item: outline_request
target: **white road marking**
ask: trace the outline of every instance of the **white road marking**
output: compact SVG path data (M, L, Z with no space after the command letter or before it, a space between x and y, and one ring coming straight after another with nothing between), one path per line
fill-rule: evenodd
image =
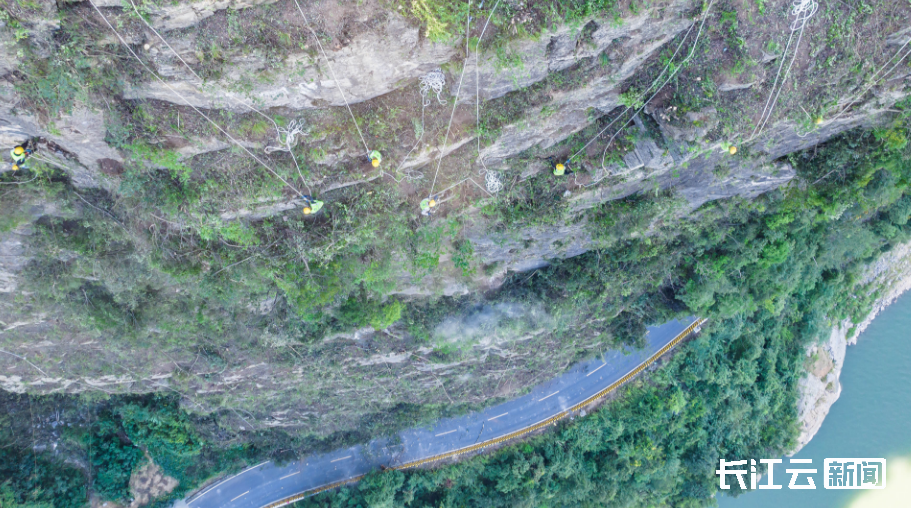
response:
M247 472L257 468L263 465L268 463L270 461L265 461L246 469L241 472L222 481L214 485L203 492L189 502L192 503L197 502L205 495L214 490L219 486L226 483L231 480Z
M300 473L302 471L298 471L293 473L292 473L288 475L284 476L278 479L282 480L289 477L293 476Z
M506 415L508 414L508 412L488 419L487 421L490 421Z
M232 502L242 497L248 493L250 492L248 491L245 492L236 497L229 501Z
M559 393L559 390L554 392L553 393L542 398L538 400L538 402L542 401L550 397Z
M449 431L434 435L437 437L457 432L458 429L454 429L454 430Z
M345 457L335 459L329 462L332 463L344 460L349 459L353 456L350 455Z
M585 376L587 377L590 376L608 364L604 363L602 365L593 370L589 373Z

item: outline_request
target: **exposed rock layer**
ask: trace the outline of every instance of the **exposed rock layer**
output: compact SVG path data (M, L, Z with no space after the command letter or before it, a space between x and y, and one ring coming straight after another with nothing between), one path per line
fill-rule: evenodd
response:
M801 425L800 434L797 440L797 445L792 454L796 453L806 445L815 436L832 406L838 399L842 390L840 376L845 359L847 346L856 344L858 338L877 315L911 287L911 241L898 247L885 254L874 264L870 266L863 282L872 291L879 289L883 291L883 296L874 302L871 312L861 323L854 325L848 320L841 323L833 329L828 340L822 344L812 346L807 353L810 370L799 383L800 397L798 401L798 417Z

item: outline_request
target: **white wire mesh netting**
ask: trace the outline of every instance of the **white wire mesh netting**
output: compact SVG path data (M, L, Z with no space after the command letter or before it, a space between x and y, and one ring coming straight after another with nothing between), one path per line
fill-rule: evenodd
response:
M442 100L441 96L445 83L445 76L440 68L438 68L430 72L420 78L420 95L421 93L423 107L429 106L430 104L429 92L432 90L436 95L439 104L444 105L447 103Z

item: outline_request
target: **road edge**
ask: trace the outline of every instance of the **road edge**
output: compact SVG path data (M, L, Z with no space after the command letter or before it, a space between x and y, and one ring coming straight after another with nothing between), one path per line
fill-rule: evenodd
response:
M477 451L492 445L496 445L519 438L553 424L562 419L604 397L635 377L693 333L697 333L707 319L698 318L666 345L621 378L602 390L579 403L553 416L524 428L496 438L448 452L423 459L388 468L392 470L403 470ZM360 475L347 479L304 491L264 506L260 508L277 508L285 506L305 498L351 483L361 480L365 475Z

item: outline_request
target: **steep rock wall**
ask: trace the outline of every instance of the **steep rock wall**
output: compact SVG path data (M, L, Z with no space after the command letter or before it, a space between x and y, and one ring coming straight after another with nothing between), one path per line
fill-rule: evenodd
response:
M801 425L796 447L791 453L795 454L810 442L821 427L832 406L840 396L842 388L840 378L841 371L846 359L847 346L856 344L858 338L880 312L911 288L911 243L907 243L891 250L870 266L862 283L872 291L881 290L884 295L874 303L870 314L860 323L856 325L847 320L838 324L832 331L828 340L821 344L812 346L808 349L807 354L809 368L807 374L799 381L798 418Z

